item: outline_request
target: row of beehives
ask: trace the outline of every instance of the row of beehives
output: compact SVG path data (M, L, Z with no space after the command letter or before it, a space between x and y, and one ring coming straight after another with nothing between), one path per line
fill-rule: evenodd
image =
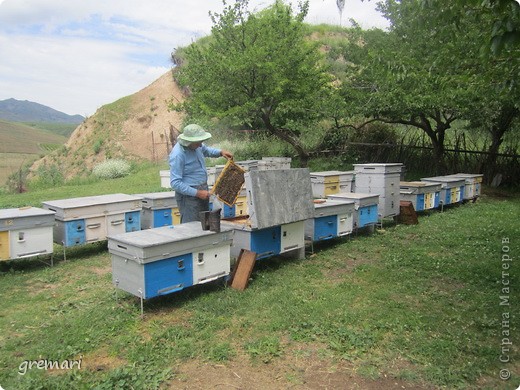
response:
M200 223L175 224L172 217L175 199L172 192L132 195L118 194L44 202L44 209L31 208L2 210L0 214L1 259L28 257L52 252L52 240L64 246L79 245L108 238L108 247L111 254L113 283L117 287L144 299L167 294L229 275L232 259L237 258L241 249L249 249L257 254L257 260L281 254L291 254L303 258L305 251L305 241L321 241L348 235L358 228L375 225L383 216L378 210L385 210L380 200L392 197L391 191L382 195L373 193L383 188L377 175L393 177L401 164L377 164L365 179L362 174L356 174L358 184L366 181L367 192L334 192L330 194L316 194L312 181L334 182L336 175L326 172L310 174L307 169L253 170L246 174L246 189L235 204L224 212L221 230L217 232L203 231ZM442 195L442 182L436 196L439 204L448 196L463 200L465 189L459 187L458 195L446 190ZM412 184L415 196L426 195L430 184L426 181ZM416 205L424 198L416 197ZM478 196L479 185L475 190Z
M14 259L52 253L52 241L67 247L105 240L108 235L144 229L180 224L180 215L172 192L135 195L115 194L44 202L44 210L33 208L9 209L0 210L0 259ZM440 177L424 178L417 182L399 182L400 164L358 164L353 171L331 171L310 173L313 198L338 197L356 201L356 212L353 218L354 229L374 223L375 214L380 218L397 215L399 211L399 200L410 200L417 211L432 209L478 197L480 193L482 174L457 174ZM227 219L249 215L245 189L243 189L232 207L217 201L211 206L222 208L222 218ZM338 226L340 236L348 222L343 217L335 223L327 222L333 231ZM315 238L328 237L328 235L319 233L312 234ZM380 195L377 202L378 210L374 210L375 195ZM316 204L316 208L327 209L324 205ZM280 159L285 165L290 161ZM399 185L398 196L396 189Z

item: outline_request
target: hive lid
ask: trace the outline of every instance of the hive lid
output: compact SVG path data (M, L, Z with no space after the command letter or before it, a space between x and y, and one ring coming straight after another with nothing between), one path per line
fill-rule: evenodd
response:
M296 168L279 170L253 171L245 174L246 188L246 195L250 219L252 228L259 229L305 220L314 217L314 207L309 169L305 168Z

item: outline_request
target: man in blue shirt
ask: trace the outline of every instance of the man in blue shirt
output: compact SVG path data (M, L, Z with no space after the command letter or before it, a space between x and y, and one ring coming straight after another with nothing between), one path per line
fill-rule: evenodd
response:
M170 172L170 183L172 188L175 192L177 203L181 216L181 223L196 221L200 220L199 214L200 212L209 210L209 194L207 183L207 172L204 157L218 157L222 156L228 159L234 158L230 152L223 150L206 146L203 142L211 137L210 133L205 131L201 126L194 124L190 124L183 129L183 133L178 136L176 145L173 148L169 156Z

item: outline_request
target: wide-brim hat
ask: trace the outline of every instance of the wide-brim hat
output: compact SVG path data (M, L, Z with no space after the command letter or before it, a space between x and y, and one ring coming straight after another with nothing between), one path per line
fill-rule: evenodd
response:
M189 142L201 142L206 140L212 137L210 133L206 131L200 126L196 124L191 124L184 127L183 132L177 137L180 139Z

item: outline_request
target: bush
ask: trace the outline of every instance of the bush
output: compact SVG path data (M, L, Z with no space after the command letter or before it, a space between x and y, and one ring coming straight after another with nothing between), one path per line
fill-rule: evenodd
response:
M130 164L123 160L117 159L111 159L113 160L108 160L95 166L93 169L93 174L99 178L110 179L127 176L130 172L131 167Z
M34 173L34 177L29 184L32 189L41 189L55 187L63 185L65 180L62 172L60 166L56 163L44 163L38 167Z

